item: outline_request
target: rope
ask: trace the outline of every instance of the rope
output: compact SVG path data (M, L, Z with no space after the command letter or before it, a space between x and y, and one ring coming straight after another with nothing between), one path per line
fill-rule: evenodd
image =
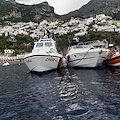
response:
M88 52L92 49L94 48L90 48L83 57L83 58L79 60L76 64L73 65L75 65L81 62L86 56Z

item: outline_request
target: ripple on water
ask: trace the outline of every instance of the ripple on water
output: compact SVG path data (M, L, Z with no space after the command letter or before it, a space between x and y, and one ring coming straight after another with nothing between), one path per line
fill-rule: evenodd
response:
M94 70L84 69L80 69L64 68L59 71L54 71L50 73L45 75L41 75L30 73L26 66L23 64L21 65L11 65L8 67L3 68L0 66L1 77L0 78L0 119L23 120L45 120L49 118L51 120L120 120L120 80L120 69L115 69L99 68Z

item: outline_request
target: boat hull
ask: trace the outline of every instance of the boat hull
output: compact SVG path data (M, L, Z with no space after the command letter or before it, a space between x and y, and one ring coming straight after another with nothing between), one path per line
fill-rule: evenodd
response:
M68 66L73 67L96 67L101 64L102 64L102 63L106 58L106 57L108 54L109 50L97 49L96 50L94 49L92 50L88 51L90 52L84 51L80 51L72 54L68 54L69 58L68 62Z
M109 59L107 59L103 62L106 64L112 66L116 66L120 67L120 53L119 55L115 55L115 56Z
M8 63L4 63L3 66L7 66L11 65L7 62Z
M44 55L40 55L36 54L38 55L30 55L25 57L24 60L25 64L27 65L30 70L31 71L38 72L42 72L49 71L54 69L58 69L62 67L62 57L60 56L56 56Z

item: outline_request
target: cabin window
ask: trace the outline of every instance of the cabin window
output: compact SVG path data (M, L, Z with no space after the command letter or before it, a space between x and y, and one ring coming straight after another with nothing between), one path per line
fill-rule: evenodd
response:
M53 46L52 43L53 42L46 42L45 45L46 47L50 47Z
M76 45L76 48L83 48L83 45Z
M37 42L36 47L42 47L43 45L43 43L38 43Z

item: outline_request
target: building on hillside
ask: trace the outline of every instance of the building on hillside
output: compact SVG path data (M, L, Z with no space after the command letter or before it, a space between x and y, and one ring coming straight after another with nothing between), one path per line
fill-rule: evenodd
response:
M12 55L15 51L16 50L6 49L4 51L4 55L8 55L8 56Z
M96 19L99 21L101 21L104 17L105 19L105 14L98 14L100 15L96 15Z

